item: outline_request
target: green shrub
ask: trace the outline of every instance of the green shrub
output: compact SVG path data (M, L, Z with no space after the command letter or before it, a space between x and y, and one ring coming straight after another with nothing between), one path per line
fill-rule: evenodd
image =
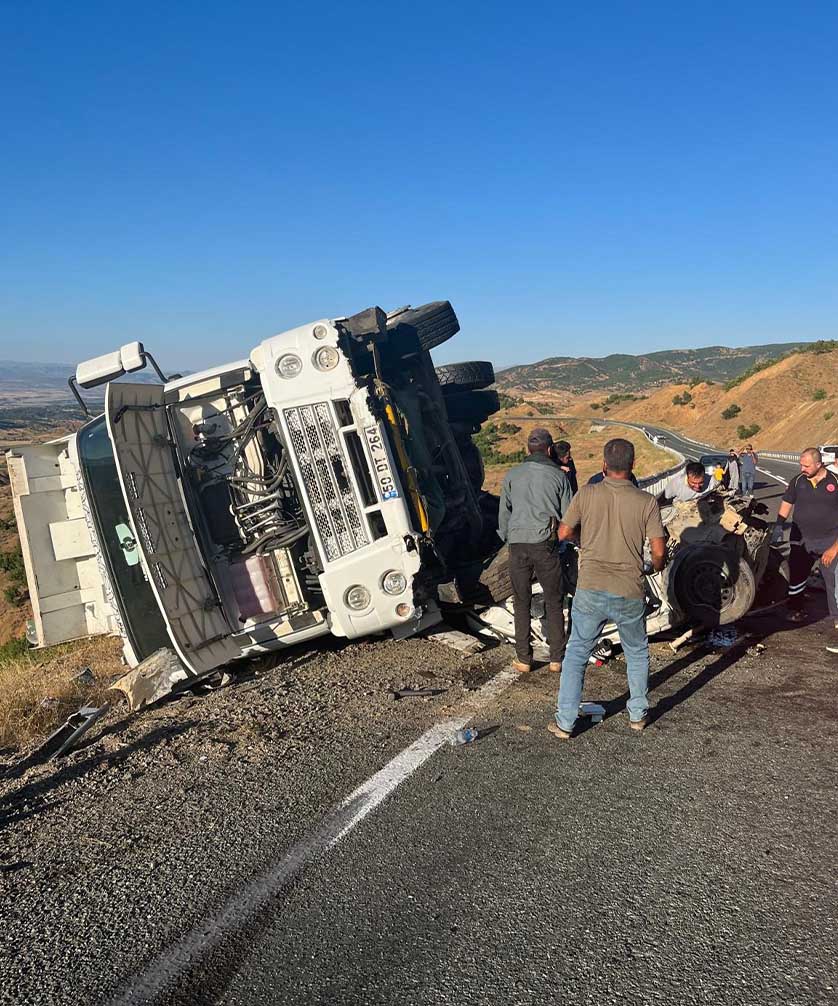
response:
M824 414L824 421L828 421L833 417L834 413L833 411L830 411Z
M814 401L821 401L826 399L827 393L825 389L819 388L814 392L812 397Z
M692 400L692 395L688 391L684 391L682 394L673 396L672 405L688 405Z
M741 440L747 440L756 435L760 431L761 427L757 424L753 424L749 426L741 425L737 426L737 437Z
M0 663L17 658L24 655L28 652L29 647L24 637L16 639L12 639L0 645Z
M729 420L734 418L741 412L741 408L737 404L732 404L722 411L721 416L724 420Z
M9 583L4 589L3 594L8 603L16 605L27 598L27 587L26 574L21 550L19 544L14 550L0 553L0 570L7 575Z

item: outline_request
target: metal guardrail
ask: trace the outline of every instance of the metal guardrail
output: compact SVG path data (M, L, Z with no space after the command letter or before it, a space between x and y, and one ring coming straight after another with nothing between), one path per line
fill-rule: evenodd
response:
M638 484L639 488L656 496L663 490L667 480L672 476L684 470L687 461L682 461L680 464L663 472L657 473L644 479L638 480Z
M680 459L678 464L671 468L638 481L638 487L655 496L663 491L666 481L672 476L682 471L686 464L686 458L679 452L665 445L655 444L661 449L665 450ZM631 425L642 432L651 442L655 443L652 435L643 427Z
M790 461L796 463L799 461L800 453L791 453L773 452L760 450L757 453L759 457L764 457L770 459L784 461Z

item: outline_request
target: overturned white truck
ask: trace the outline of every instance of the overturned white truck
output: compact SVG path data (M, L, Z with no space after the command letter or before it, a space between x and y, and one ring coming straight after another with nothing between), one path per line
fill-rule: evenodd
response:
M104 412L73 435L51 443L16 447L7 458L34 616L30 642L40 647L99 632L121 635L126 663L132 668L162 650L171 656L166 684L202 675L235 660L328 634L352 638L385 631L407 636L440 620L436 586L459 562L480 553L487 535L478 498L483 468L469 433L499 407L491 364L479 362L434 368L429 351L455 334L460 325L448 301L387 313L375 307L349 318L319 320L265 340L244 360L168 381L139 342L78 366L71 389L106 386ZM151 363L161 383L126 383L117 379Z

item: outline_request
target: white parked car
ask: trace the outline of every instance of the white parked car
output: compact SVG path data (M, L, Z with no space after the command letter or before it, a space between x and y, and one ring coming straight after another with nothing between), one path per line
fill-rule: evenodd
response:
M838 445L822 445L818 448L821 454L822 460L826 467L834 472L838 473Z

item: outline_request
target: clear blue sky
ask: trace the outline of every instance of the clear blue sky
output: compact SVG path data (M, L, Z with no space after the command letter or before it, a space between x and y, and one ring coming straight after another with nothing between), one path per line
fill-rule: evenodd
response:
M165 365L193 368L242 356L265 336L315 318L448 297L464 328L438 359L489 358L502 365L562 354L579 355L838 336L838 6L834 3L635 3L455 4L60 3L2 4L0 211L0 359L74 361L139 337Z

